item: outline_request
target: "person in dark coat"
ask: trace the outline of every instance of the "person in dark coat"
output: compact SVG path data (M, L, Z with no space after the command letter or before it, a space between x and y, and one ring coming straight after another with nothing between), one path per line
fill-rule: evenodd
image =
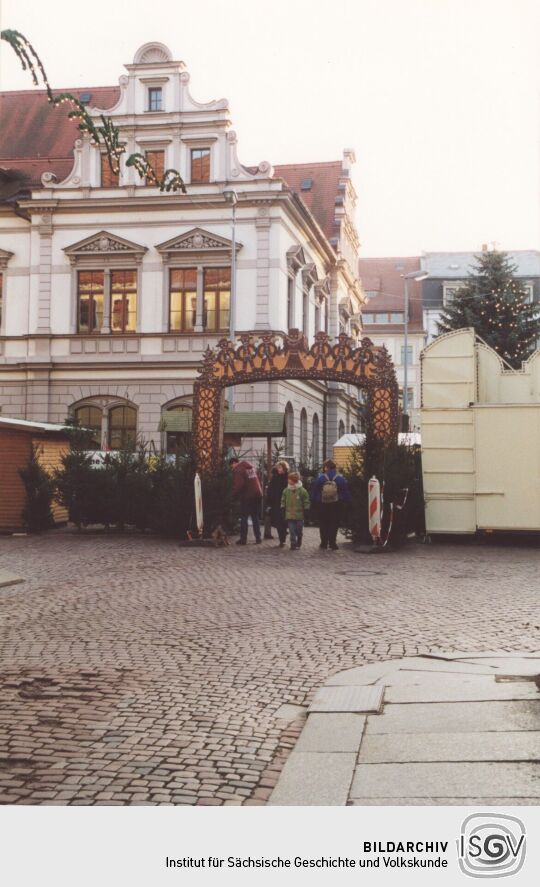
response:
M283 460L276 463L272 470L272 476L267 488L267 501L270 512L271 525L277 530L279 539L279 547L283 548L285 544L287 532L287 523L283 515L281 507L281 501L283 490L288 486L288 478L289 466L287 462Z
M331 460L326 460L323 465L323 471L312 486L312 500L318 505L320 540L320 548L324 550L328 549L337 550L338 546L336 542L343 506L351 502L351 495L346 479L337 472L336 464Z
M251 517L256 544L261 544L261 532L259 518L262 496L262 488L256 470L252 464L246 460L240 461L236 456L228 460L232 470L233 478L232 496L240 502L240 538L236 544L247 545L248 518Z

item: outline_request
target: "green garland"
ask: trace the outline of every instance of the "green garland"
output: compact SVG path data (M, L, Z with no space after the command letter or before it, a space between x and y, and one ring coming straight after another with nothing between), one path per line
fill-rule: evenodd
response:
M110 170L117 176L119 172L121 155L126 151L125 143L120 142L120 131L114 124L112 118L100 115L102 125L98 126L80 101L70 93L64 92L55 96L52 91L42 62L27 38L16 30L2 30L0 34L0 38L10 44L21 62L23 70L29 70L34 86L39 86L41 80L46 90L49 103L55 107L67 102L73 106L67 117L80 121L78 127L80 131L89 133L97 146L103 144L107 153ZM161 191L180 191L187 193L185 185L178 171L170 168L159 179L153 167L142 154L136 153L129 156L126 161L126 167L133 166L142 178L145 178L148 183L157 185Z

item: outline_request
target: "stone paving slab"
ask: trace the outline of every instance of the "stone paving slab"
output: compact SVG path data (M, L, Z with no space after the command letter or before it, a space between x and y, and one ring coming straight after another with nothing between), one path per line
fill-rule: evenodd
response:
M510 660L494 659L485 659L484 661L498 670L501 675L532 676L540 676L540 660L528 659L514 657Z
M488 664L472 663L457 661L447 661L437 660L419 657L406 660L402 660L399 670L393 672L390 680L393 683L396 677L404 673L408 674L421 672L426 673L454 675L494 675L498 671L496 667ZM384 677L379 680L383 681Z
M8 587L14 585L22 583L25 581L24 578L17 575L6 570L0 569L0 588Z
M434 797L491 797L537 797L540 801L540 775L537 765L530 763L455 762L450 763L370 764L361 764L356 768L350 794L350 798Z
M346 670L330 677L325 683L325 687L336 686L351 686L372 685L379 681L384 684L384 679L389 675L394 673L399 666L399 660L394 661L390 660L385 662L366 665Z
M427 805L432 806L436 805L451 806L479 806L484 807L495 806L499 807L532 806L538 806L538 797L496 797L492 798L478 797L473 798L465 797L454 798L429 796L431 797L422 797L396 798L392 797L382 798L356 798L347 802L352 806L414 806Z
M429 658L435 658L440 661L451 660L456 660L473 662L485 659L499 659L508 660L513 658L540 659L540 651L520 651L516 650L510 651L483 651L479 652L463 651L439 652L432 650L429 655Z
M349 753L312 753L295 751L290 756L283 770L279 782L268 803L273 806L305 805L310 806L345 805L355 767L356 755Z
M312 713L308 717L307 722L295 747L295 752L352 752L356 753L360 745L366 721L366 716L361 714L335 713L333 717L329 717L325 714Z
M436 732L453 733L498 731L502 732L540 729L540 701L509 701L417 704L394 704L386 706L384 712L376 718L369 718L364 735L391 733L429 733Z
M373 712L378 713L382 707L384 695L384 687L376 686L358 686L335 687L321 687L316 693L315 697L309 709L310 713L317 712Z
M531 761L540 759L540 734L536 731L509 732L445 733L427 733L391 735L386 734L368 735L363 738L359 754L359 763L381 763L479 761Z
M534 682L527 681L523 682L513 681L498 684L493 678L486 677L481 679L476 678L471 682L464 681L462 685L458 682L441 681L423 684L419 683L387 687L385 693L385 703L435 703L477 701L492 701L534 699L540 702L540 695Z

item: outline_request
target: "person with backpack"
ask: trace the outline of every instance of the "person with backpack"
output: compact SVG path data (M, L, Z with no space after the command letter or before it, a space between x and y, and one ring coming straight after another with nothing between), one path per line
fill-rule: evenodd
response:
M262 488L256 470L252 464L246 460L241 460L237 457L233 457L228 461L232 471L233 482L232 493L233 498L238 500L240 505L240 537L235 544L240 545L247 545L248 523L248 518L251 517L253 530L256 544L261 544L261 532L259 519L262 497Z
M284 511L284 516L289 528L290 540L290 549L295 550L300 549L302 544L304 522L305 516L309 509L310 501L309 495L303 485L297 472L289 472L288 477L288 485L283 491L281 501L281 506Z
M328 549L337 550L338 546L336 541L343 505L351 503L351 495L346 479L337 470L336 463L329 459L323 463L323 471L312 486L312 495L314 503L318 503L320 540L320 548L324 550Z

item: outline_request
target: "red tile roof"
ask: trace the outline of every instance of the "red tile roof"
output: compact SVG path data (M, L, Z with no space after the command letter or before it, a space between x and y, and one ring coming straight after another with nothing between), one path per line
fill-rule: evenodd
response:
M344 174L341 161L295 164L287 164L274 166L274 176L283 179L292 191L296 192L311 212L329 240L339 237L339 226L335 222L335 213L336 199L340 194L339 182ZM301 190L302 180L312 179L312 187L308 190Z
M360 259L358 271L365 293L376 292L363 307L363 313L403 311L404 307L404 282L401 275L416 270L420 270L420 257L383 257ZM409 284L409 330L414 331L419 331L423 329L422 293L422 283L410 279ZM389 325L370 324L365 326L366 331L373 329L379 331L395 331L394 324L389 330Z
M76 122L67 116L68 105L50 106L45 90L29 90L0 93L0 167L17 169L29 174L29 184L41 186L40 176L45 171L53 171L60 182L68 175L73 165L73 143L80 135ZM118 101L120 92L118 87L92 87L58 91L70 92L78 98L84 93L91 93L89 105L101 108L110 108Z

